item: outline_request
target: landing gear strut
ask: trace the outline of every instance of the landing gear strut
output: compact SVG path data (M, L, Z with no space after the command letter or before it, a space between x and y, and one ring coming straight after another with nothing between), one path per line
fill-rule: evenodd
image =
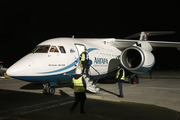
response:
M46 84L43 84L43 94L47 94L54 95L55 91L55 88L48 83L44 83Z

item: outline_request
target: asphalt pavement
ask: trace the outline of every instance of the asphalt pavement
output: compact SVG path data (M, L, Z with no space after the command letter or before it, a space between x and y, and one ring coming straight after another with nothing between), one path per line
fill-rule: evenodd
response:
M46 95L42 94L42 84L36 83L32 83L19 80L11 78L12 79L4 79L0 78L0 120L85 120L83 119L90 120L141 120L180 120L180 72L173 71L153 71L153 79L149 78L148 74L144 74L140 79L140 84L135 85L125 82L123 85L124 94L125 98L118 98L117 96L119 92L117 83L113 82L113 80L107 80L106 83L97 83L97 85L102 90L97 94L86 92L87 98L85 105L85 114L80 114L79 105L72 114L69 110L72 105L74 101L73 89L71 88L69 83L62 83L56 90L55 95Z

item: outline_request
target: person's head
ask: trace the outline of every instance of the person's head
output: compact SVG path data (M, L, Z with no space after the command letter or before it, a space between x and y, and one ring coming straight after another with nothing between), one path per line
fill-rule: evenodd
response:
M87 52L87 49L84 49L84 52Z
M118 69L121 68L120 64L119 66L118 64Z
M81 72L82 72L80 67L77 67L76 70L75 74L81 74Z
M54 52L56 50L53 48L51 48L50 52Z

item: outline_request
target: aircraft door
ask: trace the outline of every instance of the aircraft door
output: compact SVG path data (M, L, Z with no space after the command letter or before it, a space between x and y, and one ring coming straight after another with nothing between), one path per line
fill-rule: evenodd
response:
M76 47L78 52L78 57L79 57L86 47L84 46L86 45L80 44L75 44ZM78 62L80 63L77 65L80 66L82 69L82 66L80 62L79 61L79 58L77 62Z

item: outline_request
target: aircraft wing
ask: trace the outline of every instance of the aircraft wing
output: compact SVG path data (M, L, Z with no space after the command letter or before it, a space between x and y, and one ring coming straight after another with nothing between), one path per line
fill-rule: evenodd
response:
M107 43L121 50L122 50L130 46L132 46L140 40L132 40L118 39L110 39L105 41L107 42Z
M110 44L115 47L121 50L122 50L130 46L132 46L136 44L137 43L147 43L147 42L153 47L176 47L179 51L180 49L180 42L176 42L162 41L148 41L150 40L146 41L138 40L133 40L119 39L112 39L108 41L107 40L108 44Z
M151 46L154 47L175 47L180 48L180 42L175 42L161 41L148 41Z

